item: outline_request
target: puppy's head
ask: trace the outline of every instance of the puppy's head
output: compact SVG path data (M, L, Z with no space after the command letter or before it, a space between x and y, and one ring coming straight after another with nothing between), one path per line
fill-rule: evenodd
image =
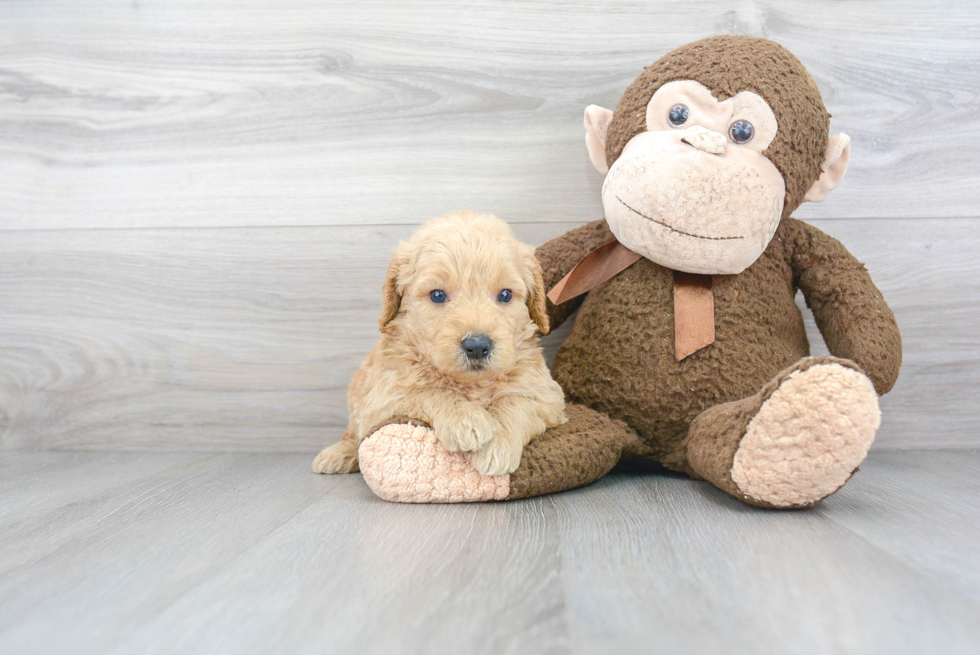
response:
M464 381L470 381L502 375L514 369L519 350L532 344L537 331L546 334L549 330L541 266L534 257L533 248L516 240L505 223L488 214L456 211L421 225L409 240L401 243L390 264L383 286L381 332L392 334L397 333L442 373Z

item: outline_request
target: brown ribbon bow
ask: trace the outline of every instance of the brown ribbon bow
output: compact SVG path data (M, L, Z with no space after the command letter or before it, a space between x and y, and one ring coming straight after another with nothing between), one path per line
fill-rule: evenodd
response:
M675 359L679 361L714 342L715 338L713 297L711 276L673 271L675 339ZM616 239L589 253L546 294L553 304L558 305L585 293L608 281L640 259L641 255L630 250Z

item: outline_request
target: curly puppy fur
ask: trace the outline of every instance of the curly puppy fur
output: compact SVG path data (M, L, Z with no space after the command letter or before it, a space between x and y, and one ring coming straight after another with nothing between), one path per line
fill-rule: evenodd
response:
M547 429L565 423L563 392L551 377L538 344L538 333L546 334L549 328L542 271L532 247L516 240L506 224L491 215L459 211L432 220L420 226L409 240L400 244L391 262L383 284L381 339L356 373L348 390L350 424L341 441L323 450L312 463L315 473L350 473L358 470L358 444L393 416L408 417L431 425L441 443L450 451L464 451L474 467L484 475L502 475L517 469L524 446ZM463 340L479 336L490 338L490 355L478 358L466 355ZM446 302L434 302L430 295L435 289L445 292ZM497 298L505 288L513 294L509 303Z

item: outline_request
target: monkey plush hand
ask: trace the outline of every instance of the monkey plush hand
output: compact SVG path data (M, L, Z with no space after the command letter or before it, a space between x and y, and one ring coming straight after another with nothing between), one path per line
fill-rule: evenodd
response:
M525 449L518 471L495 481L495 499L524 497L571 488L599 478L623 458L648 460L708 482L739 499L763 507L808 507L843 487L865 457L880 422L878 398L895 384L901 361L901 338L893 315L863 266L837 241L789 215L804 201L821 201L837 186L847 169L851 143L845 134L829 134L829 118L816 85L797 58L772 40L720 35L673 50L642 72L625 92L614 112L594 105L585 110L586 143L591 161L605 177L601 194L606 218L571 231L536 249L550 291L548 312L553 327L580 309L574 326L556 357L552 373L566 393L568 424L550 429ZM425 457L425 436L391 424L365 442L378 462L395 451ZM453 501L489 498L466 489L480 482L448 469L423 471L433 492L416 500L446 500L445 488L454 488ZM420 476L418 465L380 471L361 455L361 466L370 485L382 497L398 500L397 488ZM832 355L812 359L795 296L801 290Z

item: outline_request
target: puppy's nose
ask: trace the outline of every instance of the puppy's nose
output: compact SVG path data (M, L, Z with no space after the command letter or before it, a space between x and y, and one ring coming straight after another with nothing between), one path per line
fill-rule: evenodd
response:
M493 344L492 340L486 334L476 334L465 337L461 342L461 346L468 359L472 361L477 361L485 359L489 356L492 350Z

